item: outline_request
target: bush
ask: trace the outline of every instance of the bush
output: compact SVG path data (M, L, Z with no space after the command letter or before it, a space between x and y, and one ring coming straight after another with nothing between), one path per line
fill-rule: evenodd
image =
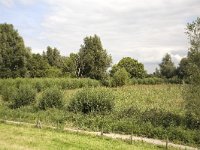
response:
M104 113L111 111L113 111L112 110L114 106L114 96L111 92L111 91L106 88L88 88L77 92L75 96L72 99L68 107L69 111L80 112L84 113L85 114L93 112L97 112Z
M82 78L78 79L72 78L19 78L15 79L0 79L0 94L4 92L4 88L6 85L7 89L14 87L19 88L19 86L23 85L27 85L28 84L37 89L38 92L40 92L48 88L55 87L53 86L62 87L62 89L72 89L86 87L96 87L101 85L99 81L87 78Z
M116 72L114 73L113 78L112 85L115 86L122 86L127 84L129 80L129 75L130 77L129 73L124 69L126 68L121 68L123 69L120 69Z
M167 83L169 82L165 81L163 80L165 79L154 77L149 78L151 77L147 78L141 79L132 78L131 80L131 84L135 85L136 84L144 84L149 85L162 84L166 82Z
M112 78L111 77L107 75L106 77L105 75L105 77L101 79L101 83L103 86L110 87L112 86L112 79L111 81Z
M28 105L34 102L36 95L36 90L32 87L29 85L20 85L18 90L17 88L15 94L13 97L14 102L13 105L14 108L17 108Z
M9 102L11 102L13 99L16 92L16 88L12 86L3 86L1 93L2 97L3 100Z
M51 87L53 88L49 88L44 91L44 93L42 93L42 96L39 103L39 108L43 110L46 110L48 108L62 108L64 104L63 99L64 99L64 95L62 91L59 88L55 87Z

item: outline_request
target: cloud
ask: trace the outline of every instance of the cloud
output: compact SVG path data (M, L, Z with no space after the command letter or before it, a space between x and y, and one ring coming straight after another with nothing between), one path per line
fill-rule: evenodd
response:
M15 5L16 4L21 3L19 4L27 5L31 5L35 3L37 3L35 2L39 0L34 0L36 1L32 0L0 0L0 4L1 4L6 7L10 7L9 8Z
M13 0L0 0L0 4L6 7L12 7L14 4Z
M168 1L160 0L153 0L149 1L143 0L108 0L104 1L100 0L72 0L74 1L66 0L43 0L39 1L35 0L34 5L46 5L48 8L43 15L42 20L37 22L39 27L38 31L39 35L36 37L32 37L32 41L30 46L34 49L44 49L48 45L54 46L61 50L62 54L67 55L71 52L77 52L85 36L96 34L100 36L104 47L113 57L113 62L117 63L122 57L129 56L139 60L140 62L144 63L149 72L152 72L166 53L170 53L176 65L180 59L186 55L188 47L188 42L185 33L186 23L194 20L200 13L200 5L199 0L166 0ZM26 3L30 5L34 3L32 0L27 1L23 0L16 0L20 3Z

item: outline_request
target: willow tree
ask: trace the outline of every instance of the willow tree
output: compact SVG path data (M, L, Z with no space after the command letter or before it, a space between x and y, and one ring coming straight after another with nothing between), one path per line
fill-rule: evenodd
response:
M8 24L4 23L6 24L0 24L0 76L1 78L16 77L25 77L27 72L26 63L27 65L27 59L29 58L30 54L30 52L28 48L26 48L22 37L21 37L16 29L15 30L12 24Z
M188 79L190 83L187 87L185 92L187 105L186 104L187 112L188 114L196 119L200 121L200 18L198 18L193 22L188 24L187 27L187 34L189 38L190 42L190 47L188 53L188 58L189 68L188 66L189 75Z
M106 49L103 48L100 38L96 35L92 36L91 36L84 38L84 43L82 44L78 54L79 56L79 65L78 76L81 77L89 77L95 79L102 79L105 75L108 68L109 67L110 67L112 60L110 55L108 55Z

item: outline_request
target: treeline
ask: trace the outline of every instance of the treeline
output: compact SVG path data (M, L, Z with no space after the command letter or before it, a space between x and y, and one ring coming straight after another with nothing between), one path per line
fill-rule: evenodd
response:
M130 79L142 79L151 77L151 79L156 77L175 82L175 83L179 83L188 76L187 68L188 60L187 58L183 58L177 68L175 66L171 59L171 55L166 54L160 64L158 69L152 74L147 74L144 68L144 65L133 58L129 57L122 58L119 62L111 67L112 62L112 58L103 47L100 39L97 35L85 37L81 46L78 53L72 53L68 56L62 56L57 48L55 48L48 46L46 50L44 50L42 54L35 54L31 52L31 48L25 46L23 39L19 34L17 30L10 24L0 24L0 78L6 78L29 77L33 78L38 77L78 77L90 78L94 79L101 80L103 84L111 86L118 86L126 84L130 82Z

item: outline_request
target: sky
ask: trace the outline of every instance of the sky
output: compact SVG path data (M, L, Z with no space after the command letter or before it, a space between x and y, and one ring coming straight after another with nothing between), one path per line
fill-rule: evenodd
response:
M200 17L200 0L0 0L0 23L6 23L13 24L23 38L27 47L31 47L33 53L42 53L48 45L59 49L62 55L68 56L71 52L78 52L85 36L90 36L97 34L101 39L103 46L112 57L114 64L124 57L131 57L143 63L146 70L150 73L152 73L161 61L164 55L167 53L171 54L172 58L176 65L177 65L181 58L186 56L189 46L189 42L185 33L187 23L194 21L198 17Z

